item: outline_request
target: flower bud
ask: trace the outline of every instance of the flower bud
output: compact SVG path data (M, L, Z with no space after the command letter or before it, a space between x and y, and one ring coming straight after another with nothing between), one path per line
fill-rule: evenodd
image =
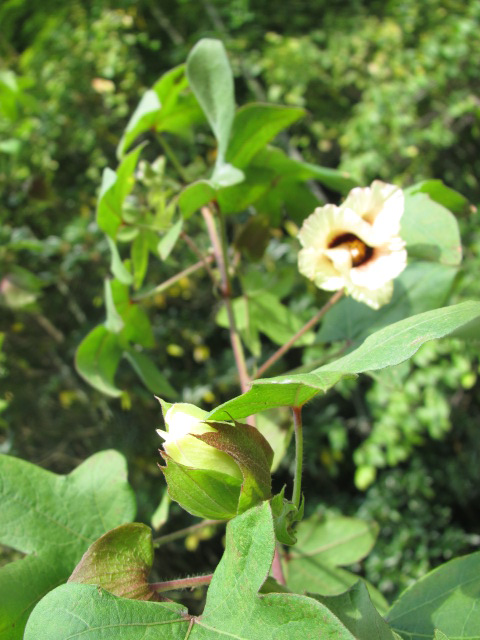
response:
M158 430L159 435L164 439L163 448L160 452L166 463L162 470L168 485L169 496L191 513L204 518L229 519L262 501L269 499L271 492L270 468L273 457L273 451L263 436L253 426L236 423L204 421L207 413L192 404L183 403L169 405L161 401L167 431Z

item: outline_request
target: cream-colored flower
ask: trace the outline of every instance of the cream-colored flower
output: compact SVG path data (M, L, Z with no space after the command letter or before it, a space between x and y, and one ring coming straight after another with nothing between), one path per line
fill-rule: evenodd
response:
M400 236L400 222L404 209L404 196L401 188L376 180L370 187L353 189L341 206L329 204L316 209L304 222L298 236L302 247L298 259L300 272L322 289L333 291L343 288L347 294L375 309L389 302L393 291L393 280L405 269L407 256L404 242Z
M164 417L167 431L158 429L157 433L164 439L163 449L175 462L193 468L214 471L218 471L239 479L243 478L239 467L229 455L199 440L195 435L201 435L208 432L216 432L214 428L202 420L208 413L193 405L186 403L175 403L167 410Z

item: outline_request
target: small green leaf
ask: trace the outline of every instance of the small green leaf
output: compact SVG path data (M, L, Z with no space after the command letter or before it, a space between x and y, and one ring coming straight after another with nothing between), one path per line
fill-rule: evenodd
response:
M437 629L436 628L434 635L433 640L449 640L449 638L441 631Z
M150 321L146 313L139 304L133 303L130 299L128 287L114 279L111 284L113 297L115 306L124 321L125 326L120 335L123 344L130 342L137 343L146 348L154 347L155 342Z
M210 182L206 180L200 180L189 185L183 189L178 198L178 205L183 217L187 220L196 211L216 198L216 190Z
M428 195L419 193L415 195L405 195L405 210L401 220L401 236L406 242L409 257L425 260L431 260L445 265L456 266L461 262L462 256L461 241L457 221L451 212L444 207L431 200Z
M134 287L138 290L142 284L148 268L149 248L149 242L148 233L142 230L135 238L131 246L131 257L134 279Z
M185 75L185 65L181 65L164 74L155 84L152 89L147 91L142 97L140 102L128 123L117 149L117 155L119 159L138 136L150 130L160 132L164 131L176 134L184 137L190 133L191 126L202 119L203 115L194 96L188 89L188 82Z
M140 145L124 157L116 172L107 167L103 174L101 187L97 205L97 224L103 231L113 239L115 239L115 235L123 220L122 212L124 200L133 188L134 182L134 172L138 159L140 153L145 145Z
M148 356L136 350L131 349L123 353L125 357L147 388L154 394L160 394L169 398L176 398L179 394L171 385L165 376Z
M159 98L156 92L152 90L147 90L143 95L139 103L131 117L124 132L117 149L117 156L120 160L123 156L125 151L140 134L154 128L157 119L162 106Z
M408 359L427 341L444 337L480 318L480 302L468 301L459 304L430 311L414 316L388 326L367 338L360 347L342 358L305 374L294 374L256 380L249 391L221 405L208 414L207 419L218 420L239 419L273 407L286 406L302 406L321 391L326 391L343 377L398 364Z
M233 300L233 305L235 316L238 321L238 328L240 332L248 331L253 335L260 332L269 337L274 343L282 345L296 334L305 323L303 318L281 303L275 295L265 291L256 291ZM314 335L312 331L308 331L295 342L296 346L312 344L314 340ZM227 315L225 309L221 309L217 316L216 320L219 325L225 328L229 327Z
M123 329L124 323L120 315L116 310L113 298L110 279L106 278L104 282L104 291L106 311L106 317L105 326L108 331L112 333L117 334Z
M281 131L304 116L305 112L303 109L258 103L252 103L241 108L237 111L233 122L231 138L228 148L226 160L241 169L245 168L253 157L257 153Z
M395 636L385 621L379 614L373 605L368 592L367 588L363 582L360 580L345 593L341 595L326 597L318 596L317 599L330 609L353 635L356 640L394 640Z
M420 182L406 189L404 193L413 195L417 193L426 193L431 199L454 213L463 213L468 211L469 204L467 199L462 195L456 191L448 187L440 180L431 179Z
M49 591L66 580L88 546L108 529L133 519L135 511L135 502L133 493L128 485L125 458L115 451L106 451L94 455L67 476L56 475L23 460L5 455L0 456L0 499L2 506L2 517L0 521L0 542L31 555L0 568L0 639L5 640L21 640L28 616L38 600Z
M235 110L234 89L233 76L225 49L221 41L212 39L201 39L190 52L187 59L187 76L192 89L206 116L218 142L217 164L221 166L224 162Z
M162 498L158 506L152 516L151 521L152 528L156 531L162 528L164 524L168 521L168 518L171 501L167 491L165 490L162 496Z
M350 176L348 173L335 169L324 167L301 161L296 160L288 156L278 148L268 147L261 150L251 161L250 166L273 170L279 175L288 177L292 180L303 182L310 180L316 180L331 189L340 193L345 194L358 185Z
M158 253L162 260L166 260L170 254L174 247L181 233L184 219L180 218L167 232L162 238L159 242L157 247Z
M83 340L80 344L77 350L75 360L75 365L78 372L86 381L101 392L114 397L118 397L123 392L114 385L114 376L122 355L122 349L115 334L109 332L105 326L101 325L93 329Z
M407 640L422 640L432 637L436 628L448 637L460 640L480 640L480 609L479 605L480 595L480 551L451 560L430 572L401 594L388 613L387 620L393 629Z
M111 253L111 260L110 269L113 275L121 282L126 285L131 285L133 282L133 276L123 263L119 254L118 249L114 241L111 237L107 235L107 240Z
M105 533L89 547L69 578L67 582L98 585L116 596L138 600L158 600L158 594L149 586L148 577L153 563L154 555L151 529L144 524L136 523L127 523L119 526Z

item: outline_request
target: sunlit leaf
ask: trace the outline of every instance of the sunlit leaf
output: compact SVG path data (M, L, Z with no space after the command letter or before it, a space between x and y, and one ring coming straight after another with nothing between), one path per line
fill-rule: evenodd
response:
M101 392L114 397L120 396L122 391L115 386L114 381L114 376L122 355L122 349L115 334L110 332L105 326L101 325L96 327L86 336L77 349L75 360L75 365L78 372L86 381Z
M24 640L64 640L79 635L88 636L88 640L116 640L120 635L123 640L142 640L155 637L180 640L204 640L223 637L251 640L266 638L273 640L303 640L322 637L338 640L355 640L355 636L329 608L315 599L295 594L274 592L259 596L259 591L269 573L275 549L273 522L269 504L264 503L234 519L227 526L225 553L216 570L208 591L206 605L201 616L190 617L182 606L174 603L153 603L117 598L94 586L68 584L60 587L48 595L38 604L29 620Z
M116 451L106 451L94 455L68 475L62 476L51 473L23 460L5 455L0 456L0 497L3 515L0 519L0 542L31 555L0 568L0 639L5 640L21 640L28 616L36 603L49 591L66 581L88 546L107 530L133 519L135 511L134 497L126 478L126 464L124 458Z
M235 166L242 169L246 167L255 154L259 151L279 133L284 129L305 115L305 111L300 108L287 107L269 104L253 103L240 108L235 115L232 128L231 138L228 148L226 159Z
M173 388L168 380L149 357L143 353L131 349L124 352L124 356L130 363L137 374L145 385L152 393L170 398L176 398L180 394Z
M199 41L190 52L187 59L186 73L191 87L206 116L218 143L217 164L222 165L224 161L235 111L234 87L233 76L225 49L221 41L206 38Z
M109 168L104 170L97 206L97 223L100 228L113 239L115 239L115 235L123 220L122 214L123 204L126 197L132 189L134 184L134 172L138 159L140 153L144 145L140 145L127 155L124 158L116 171Z
M403 592L387 614L387 622L406 640L422 640L432 637L436 628L450 638L469 640L480 640L480 551L450 561L435 569Z
M423 260L430 260L454 267L460 263L462 256L462 249L457 220L450 211L432 200L425 194L420 193L415 195L406 195L405 200L405 210L401 220L401 237L406 241L409 258L413 257Z
M309 373L274 377L254 381L251 390L221 405L208 414L209 419L239 419L273 407L284 406L302 406L320 392L325 392L343 377L398 364L412 356L424 343L430 340L444 337L478 319L480 315L480 302L468 301L459 304L430 311L411 317L384 328L366 339L360 347L342 358Z

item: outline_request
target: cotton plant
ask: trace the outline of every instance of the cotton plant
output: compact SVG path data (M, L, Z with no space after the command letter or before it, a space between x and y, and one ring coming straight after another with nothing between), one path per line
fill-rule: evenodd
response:
M391 607L374 586L346 568L359 562L373 548L377 525L339 516L323 519L316 513L307 518L302 480L304 443L314 425L303 425L302 407L344 378L398 364L413 355L423 343L474 326L480 317L480 302L470 301L443 307L462 256L456 220L443 204L465 205L463 198L435 180L404 189L379 181L362 188L342 173L297 160L270 144L278 133L303 116L303 110L256 103L235 109L233 76L222 43L206 39L194 46L185 64L168 71L141 99L118 146L119 167L105 170L97 208L97 225L105 233L111 253L111 277L105 281L106 320L86 334L76 353L77 372L95 388L113 398L124 398L124 390L114 378L122 356L160 403L158 424L144 427L158 430L160 457L152 450L152 467L160 464L163 498L152 520L156 531L168 521L171 500L201 520L183 529L155 535L147 524L134 522L133 496L126 480L126 463L116 451L98 454L64 478L8 456L0 457L0 486L3 490L0 542L23 551L27 557L0 569L0 633L9 639L41 640L86 637L90 640L161 638L273 638L298 639L332 637L344 640L478 638L480 554L454 559L409 588ZM215 321L228 331L240 393L209 411L190 403L148 354L155 340L145 301L164 292L191 273L207 272L224 308ZM287 214L299 225L297 286L308 286L305 277L332 296L307 316L289 308L266 284L260 291L237 271L242 242L247 256L260 253L269 229ZM213 573L155 582L148 577L156 554L160 568L172 552L171 543L199 531L225 527L225 552ZM285 371L283 355L290 350L308 348L315 339L313 328L331 325L338 334L345 318L367 338L344 355L303 372ZM214 164L208 174L192 183L164 134L191 137L199 124L210 127L215 143ZM265 423L264 410L289 407L294 435L293 479L273 492L272 474L287 445L274 423ZM186 242L199 261L160 283L146 283L151 258L166 260L179 242ZM137 170L145 143L129 150L138 138L154 131L179 178L164 185L165 160ZM202 614L192 615L175 594L191 588L207 589ZM234 252L228 240L226 215L233 226L236 215L249 216ZM188 233L192 215L204 225L211 249L205 252ZM340 195L334 204L321 203L307 187L313 179ZM434 276L441 286L434 303L424 290ZM414 314L403 313L400 303L406 290ZM270 355L265 359L259 334L270 340ZM385 310L396 311L397 321L391 324ZM34 492L34 509L24 511ZM275 366L280 375L265 377ZM144 188L141 199L134 188Z

